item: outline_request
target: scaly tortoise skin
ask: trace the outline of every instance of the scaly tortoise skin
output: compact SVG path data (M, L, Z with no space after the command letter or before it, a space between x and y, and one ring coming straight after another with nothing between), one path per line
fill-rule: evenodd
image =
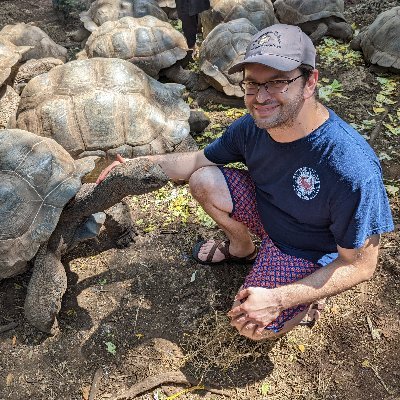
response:
M67 287L67 277L61 261L62 255L81 241L91 238L97 235L104 220L104 211L119 202L128 195L137 195L158 189L168 181L160 167L143 158L129 161L114 169L104 181L98 185L92 184L81 184L81 178L94 168L94 157L75 160L57 143L52 139L38 136L30 132L14 129L6 129L0 133L0 175L2 182L0 186L0 216L2 223L0 227L0 280L26 271L28 261L35 257L33 268L27 291L24 308L24 313L29 323L46 333L54 334L58 331L57 315L61 307L61 301Z

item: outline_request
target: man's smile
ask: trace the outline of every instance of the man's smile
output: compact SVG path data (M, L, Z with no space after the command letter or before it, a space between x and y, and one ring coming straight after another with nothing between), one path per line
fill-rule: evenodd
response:
M253 108L259 116L260 115L269 115L273 113L279 106L279 104L255 104L254 103Z

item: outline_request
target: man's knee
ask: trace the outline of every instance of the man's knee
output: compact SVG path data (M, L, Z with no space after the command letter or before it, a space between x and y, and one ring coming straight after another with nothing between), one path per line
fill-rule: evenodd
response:
M224 178L221 172L218 167L208 166L199 169L192 174L189 180L189 186L191 194L197 199L199 199L207 197L221 189L221 181L225 184Z

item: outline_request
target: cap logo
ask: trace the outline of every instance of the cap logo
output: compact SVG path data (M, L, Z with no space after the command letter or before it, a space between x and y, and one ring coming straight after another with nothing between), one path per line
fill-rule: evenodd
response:
M259 37L257 41L252 44L252 50L254 50L262 46L266 46L270 47L281 48L281 35L277 32L271 32L271 31L265 33Z

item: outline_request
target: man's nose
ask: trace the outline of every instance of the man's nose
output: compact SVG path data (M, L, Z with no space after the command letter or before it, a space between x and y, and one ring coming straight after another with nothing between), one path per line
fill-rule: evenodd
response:
M257 102L261 103L265 101L266 99L270 99L271 97L270 93L267 90L265 85L261 85L260 87L259 85L259 89L257 93L256 98Z

